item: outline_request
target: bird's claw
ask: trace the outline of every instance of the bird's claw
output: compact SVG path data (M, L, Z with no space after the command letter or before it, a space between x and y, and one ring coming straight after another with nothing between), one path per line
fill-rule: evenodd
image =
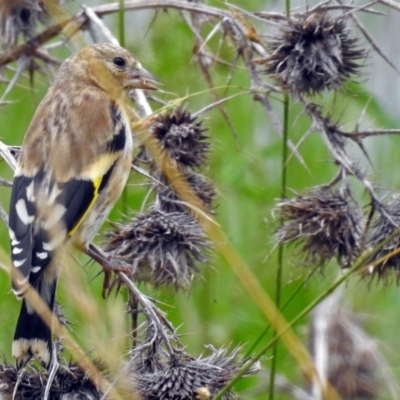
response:
M113 273L120 272L124 273L128 275L130 274L131 268L127 263L121 261L117 261L112 259L105 259L103 263L98 263L103 267L104 277L102 293L102 297L105 298L107 297L107 292L111 289L112 285L111 281L111 277Z

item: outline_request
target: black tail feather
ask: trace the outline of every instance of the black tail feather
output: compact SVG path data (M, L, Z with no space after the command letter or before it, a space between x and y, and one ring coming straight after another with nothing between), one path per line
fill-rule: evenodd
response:
M25 366L32 356L36 358L42 365L48 368L51 362L52 346L51 329L36 312L34 312L31 306L27 303L26 299L23 299L21 309L16 328L12 349L13 356L16 358L17 368L19 369ZM56 281L50 284L41 279L37 289L42 299L47 305L52 312L55 298Z

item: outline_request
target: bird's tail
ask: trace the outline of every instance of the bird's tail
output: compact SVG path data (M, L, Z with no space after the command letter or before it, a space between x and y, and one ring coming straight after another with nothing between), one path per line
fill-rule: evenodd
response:
M23 299L12 346L12 355L16 360L17 368L20 369L25 366L32 356L36 358L42 365L48 368L51 362L52 350L51 329L37 313L35 312L26 299ZM38 292L41 298L52 312L55 300L56 280L50 283L45 281L44 279L40 279L35 288Z

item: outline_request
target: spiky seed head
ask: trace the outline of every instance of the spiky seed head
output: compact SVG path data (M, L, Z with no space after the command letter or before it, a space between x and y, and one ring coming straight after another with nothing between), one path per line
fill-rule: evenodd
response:
M206 129L203 127L201 122L197 122L196 118L192 117L190 113L179 107L170 113L159 115L152 125L151 130L163 149L167 152L169 156L181 166L186 167L201 167L205 162L210 146L207 141L208 137L205 133Z
M265 59L265 70L267 74L271 75L282 88L294 95L305 94L314 94L329 89L337 89L349 78L357 76L361 65L366 56L366 52L359 44L358 39L352 37L347 18L342 16L334 17L323 11L314 10L310 13L297 14L283 21L280 26L280 33L273 38L268 45L271 54Z
M24 369L23 374L13 366L6 364L0 364L0 398L14 398L20 400L43 399L49 377L49 372L42 369L38 369L33 366ZM61 365L57 370L52 382L48 398L51 400L62 399L74 399L97 400L101 399L104 394L99 392L88 373L75 364ZM104 372L104 368L96 363L96 366Z
M165 353L163 364L157 363L162 368L152 371L143 371L142 366L142 355L134 354L131 361L131 366L134 373L132 374L134 387L142 395L143 399L150 400L160 399L164 400L183 399L194 399L198 398L202 399L204 395L209 394L211 398L229 382L235 374L247 360L236 361L238 348L234 349L229 355L225 349L218 350L209 345L212 354L207 357L194 358L182 351L169 355ZM258 362L247 372L246 376L257 373L259 369ZM232 399L234 393L230 392L223 397L225 399Z
M48 16L41 0L9 0L0 2L0 25L1 39L3 47L7 48L16 44L20 36L27 38L31 38L34 34L36 32L37 24L44 21Z
M184 213L178 212L168 213L159 209L152 209L147 213L137 215L130 224L118 226L113 232L108 232L106 238L106 249L112 256L132 265L132 276L135 280L148 282L155 285L172 284L177 288L187 288L192 278L194 273L199 271L196 264L205 262L210 245L202 228L192 217Z
M368 248L374 248L386 239L400 226L400 196L395 196L385 207L385 214L381 213L371 228L368 241ZM400 249L400 235L397 235L373 255L370 262L370 266L367 271L368 274L377 274L381 277L390 277L389 271L396 271L396 280L399 281L400 275L400 252L396 252Z
M325 188L318 188L305 195L300 195L295 198L282 201L277 207L278 219L284 222L276 231L275 240L279 243L297 243L300 247L299 252L306 262L323 266L332 258L336 257L341 267L348 268L359 252L359 243L363 226L362 214L352 199L347 195Z
M196 195L197 195L204 205L212 213L214 209L213 203L216 196L216 191L213 183L201 174L189 170L184 173L185 180ZM156 185L157 199L162 210L168 212L186 212L188 208L186 204L168 183L165 179L161 178Z

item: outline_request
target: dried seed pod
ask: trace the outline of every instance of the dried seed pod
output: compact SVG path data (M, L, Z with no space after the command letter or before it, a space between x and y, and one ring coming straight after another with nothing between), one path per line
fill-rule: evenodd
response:
M135 280L149 282L155 285L172 284L177 288L186 288L192 279L193 273L199 271L196 264L205 262L207 253L210 245L202 228L192 217L184 213L176 212L168 213L158 209L152 209L148 213L137 215L130 224L118 226L114 232L107 232L107 238L106 250L112 256L132 265L132 276Z
M371 229L368 242L368 247L373 248L382 242L400 226L400 197L396 195L385 207L386 215L380 215ZM370 261L369 273L377 273L381 276L383 276L390 270L395 270L397 274L400 270L400 235L397 235L374 254ZM395 278L399 278L398 273Z
M324 11L315 10L310 13L296 14L280 23L280 33L273 38L268 45L271 54L264 60L266 73L272 76L283 89L290 92L294 95L304 94L308 95L317 93L327 89L337 89L350 77L358 75L361 62L366 56L366 51L358 45L358 40L350 36L350 29L347 24L347 20L344 16L334 17L330 16Z
M202 127L202 123L196 121L196 118L192 117L190 113L181 108L178 108L170 113L159 115L150 128L154 135L158 140L162 148L168 153L170 157L183 167L201 167L205 162L210 146L206 140L209 138L205 134L206 129Z
M190 356L183 351L175 352L171 355L163 354L163 362L157 362L157 369L153 370L143 370L143 359L147 360L153 356L147 354L144 356L141 350L133 353L130 365L132 369L132 381L136 390L138 390L144 400L153 400L160 399L165 400L207 398L211 398L229 382L247 360L237 361L235 360L240 349L236 348L228 355L226 349L217 350L211 346L207 346L211 352L210 356L195 358ZM244 375L247 376L257 373L259 369L258 362ZM232 399L234 393L230 392L223 397L225 399ZM149 347L140 346L141 349ZM208 394L211 397L203 397Z
M283 223L276 231L275 238L278 243L299 243L300 251L306 262L324 266L331 258L336 257L341 267L349 267L352 261L359 254L359 240L361 236L363 222L362 215L354 201L347 195L324 188L317 188L308 194L291 199L282 201L276 208Z
M47 14L44 8L42 0L7 0L0 3L0 24L1 40L4 47L7 48L16 44L20 35L26 38L32 37L35 33L38 22L43 22L46 18Z
M13 366L6 364L0 364L0 399L6 398L22 400L43 399L49 377L49 373L31 366L22 373ZM99 392L88 373L75 364L62 365L62 368L58 368L51 385L48 400L69 400L74 399L97 400L102 398L103 394ZM99 365L96 365L102 369Z
M212 182L202 175L192 171L187 171L184 175L186 181L195 194L197 195L207 209L211 212L214 210L213 203L216 196L216 192L214 184ZM178 195L173 189L164 179L160 179L156 186L157 196L157 200L162 210L168 212L186 212L187 208L186 204Z

